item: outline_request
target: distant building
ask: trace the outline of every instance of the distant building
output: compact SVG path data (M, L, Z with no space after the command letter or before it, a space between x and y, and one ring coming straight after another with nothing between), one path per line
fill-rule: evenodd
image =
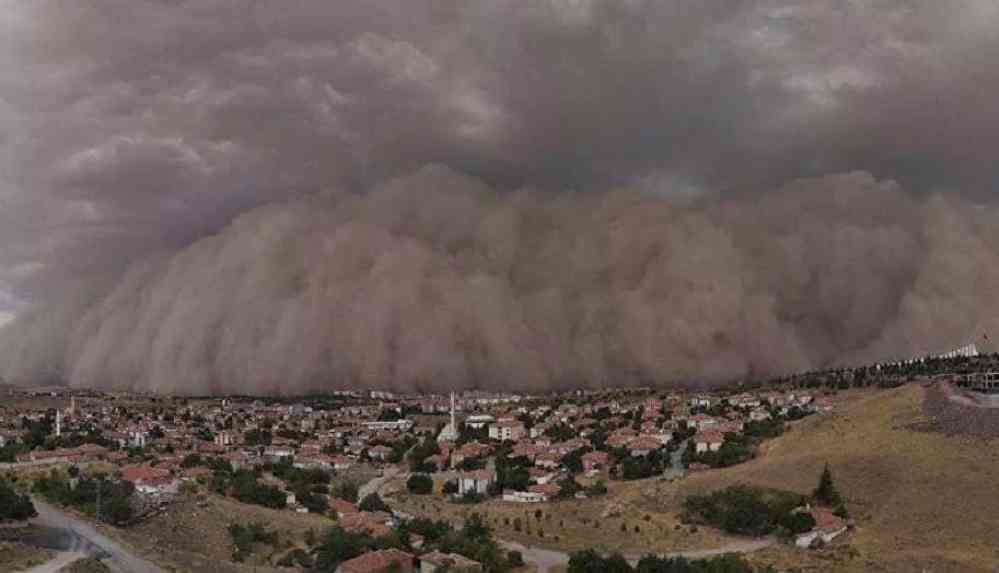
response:
M979 356L979 352L977 348L976 344L972 343L934 357L936 358L945 359L963 357L970 358Z
M459 475L458 482L458 494L461 495L471 494L486 495L490 485L495 482L495 474L487 470L478 470L478 471L463 473Z
M708 430L697 434L694 438L695 449L696 453L701 453L709 451L718 451L721 447L724 441L724 435L717 431Z
M495 418L490 415L483 414L481 415L476 415L470 416L463 422L467 426L476 429L481 429L495 422Z
M820 540L824 543L828 543L843 533L847 530L847 523L841 518L833 514L833 512L827 508L815 507L807 507L799 510L809 513L817 523L811 531L798 535L795 539L795 544L800 547L811 547Z
M517 441L524 437L527 432L523 423L517 420L502 420L489 426L489 438L501 441Z

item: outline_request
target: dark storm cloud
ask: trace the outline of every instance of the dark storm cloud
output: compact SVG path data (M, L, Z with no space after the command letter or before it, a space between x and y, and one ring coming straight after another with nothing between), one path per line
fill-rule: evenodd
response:
M0 301L0 312L19 312L19 325L6 329L0 375L160 389L293 391L328 384L549 386L627 380L742 376L957 344L989 324L969 310L985 303L989 275L976 267L994 260L996 243L991 192L999 133L996 12L991 3L787 1L687 2L627 0L246 2L231 0L174 1L0 2L6 52L0 60L0 242L0 290L17 295ZM934 271L958 270L970 279L941 284ZM231 299L211 290L223 284L243 296ZM311 353L292 369L292 348Z

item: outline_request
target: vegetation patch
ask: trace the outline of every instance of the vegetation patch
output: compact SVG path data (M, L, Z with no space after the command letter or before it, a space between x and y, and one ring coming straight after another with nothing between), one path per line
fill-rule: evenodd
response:
M770 567L760 568L755 567L737 555L727 555L708 559L691 561L683 558L665 558L649 555L642 557L634 568L620 553L605 557L594 550L587 550L571 554L568 566L568 573L771 573L776 571Z

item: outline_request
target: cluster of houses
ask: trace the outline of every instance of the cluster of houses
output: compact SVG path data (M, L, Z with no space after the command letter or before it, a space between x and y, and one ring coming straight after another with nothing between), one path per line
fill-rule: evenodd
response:
M437 470L460 469L470 460L486 460L502 442L509 445L508 457L526 459L529 463L530 485L524 491L504 489L502 500L519 503L538 503L548 501L560 492L559 482L570 475L566 462L568 458L578 459L577 471L590 478L612 476L623 452L632 457L645 457L681 440L690 440L697 453L719 450L728 436L742 434L747 423L769 420L775 416L787 416L795 407L807 412L829 412L833 406L827 398L815 398L809 394L789 392L768 392L722 396L703 394L686 398L678 394L641 400L595 400L587 402L538 403L499 409L487 414L479 413L466 418L463 425L478 430L488 430L488 440L458 442L453 420L438 434L440 453L426 460ZM475 469L458 473L456 495L486 495L498 477L493 470Z
M747 422L765 420L796 407L824 412L832 407L826 399L795 392L744 393L726 396L711 394L657 396L647 393L620 391L602 394L575 394L546 398L496 394L468 394L458 397L408 397L382 393L374 396L347 396L333 407L230 399L194 401L175 399L141 400L91 396L79 403L70 395L67 407L44 411L0 411L0 446L21 440L23 420L54 419L53 447L20 452L16 460L23 465L72 464L101 460L117 464L123 478L135 483L139 492L155 497L175 494L180 482L207 474L205 467L183 467L182 463L189 454L225 459L235 468L290 460L298 468L341 472L361 464L378 466L390 463L394 447L404 436L438 440L439 452L424 461L435 470L456 472L457 494L487 494L496 480L496 473L485 464L501 444L508 444L509 456L529 461L530 486L524 491L502 491L504 500L521 503L544 502L559 492L558 482L568 474L567 459L579 460L577 470L589 477L610 476L622 451L633 457L647 456L680 439L691 440L698 452L719 450L727 434L739 434ZM66 438L74 433L101 436L100 442L61 448ZM152 462L134 463L136 451L156 453ZM475 430L474 439L461 439L459 427ZM289 507L303 511L289 493Z
M623 460L677 449L681 443L690 442L697 452L717 451L729 435L742 433L747 424L788 414L793 408L822 413L833 408L828 399L798 392L766 392L733 394L667 394L620 391L601 394L575 394L544 398L509 395L469 395L445 397L408 397L389 394L347 395L333 406L226 399L194 401L91 396L79 402L71 395L66 406L53 410L21 411L0 407L0 447L25 441L25 420L51 423L51 434L44 446L18 452L16 465L40 466L101 461L116 465L118 478L134 483L137 494L161 503L172 498L184 482L212 477L206 465L185 463L192 455L225 460L235 469L279 462L337 473L359 466L378 468L408 462L397 450L398 443L436 442L436 452L423 460L424 467L447 474L457 496L495 496L508 503L543 503L560 494L562 481L580 475L595 481L612 478ZM419 555L422 539L413 535L412 553L398 550L373 551L340 564L339 573L375 573L391 568L404 572L434 573L443 570L481 571L481 565L460 555L435 552ZM353 503L329 496L329 510L345 530L381 537L397 526L401 515L380 511L362 511ZM526 486L497 490L496 456L499 452L525 469L529 478ZM841 519L819 512L816 529L795 540L802 547L838 536L844 526ZM289 509L305 513L288 486L268 473L264 479L285 492Z

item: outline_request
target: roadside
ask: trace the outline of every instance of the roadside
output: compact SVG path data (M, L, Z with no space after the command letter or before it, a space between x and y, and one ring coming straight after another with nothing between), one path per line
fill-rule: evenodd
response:
M20 572L21 573L55 573L75 562L86 557L87 554L79 552L68 551L57 554L54 558L44 563Z

